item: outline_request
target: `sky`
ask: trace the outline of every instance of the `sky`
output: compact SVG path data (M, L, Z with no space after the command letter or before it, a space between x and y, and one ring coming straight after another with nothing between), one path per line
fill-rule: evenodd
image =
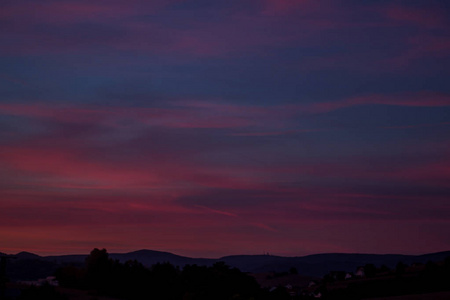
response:
M194 257L217 257L236 254L269 254L291 256L336 252L423 254L450 249L450 2L446 0L344 0L151 0L4 0L0 2L0 253L28 251L42 255L88 253L95 247L117 253L149 248Z

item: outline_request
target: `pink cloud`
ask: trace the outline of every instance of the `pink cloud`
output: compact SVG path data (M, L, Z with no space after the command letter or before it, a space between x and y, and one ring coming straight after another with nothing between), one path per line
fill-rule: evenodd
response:
M21 85L26 87L29 86L28 82L25 81L15 77L5 74L0 74L0 79L8 81L15 84Z
M0 14L5 20L15 20L22 19L30 21L52 24L64 24L87 21L99 21L112 20L134 15L139 12L151 13L154 14L172 4L181 0L154 1L130 0L125 2L121 1L110 1L106 3L103 1L63 1L57 2L51 1L33 2L24 4L17 1L7 5L2 10Z
M318 31L327 28L333 28L337 26L336 22L330 21L328 15L322 16L324 9L318 9L314 1L286 1L280 2L271 0L264 3L262 15L258 11L250 13L243 11L235 11L231 14L224 15L224 21L191 19L185 16L185 28L178 28L147 20L143 21L140 17L145 14L170 13L177 13L170 10L170 4L162 1L142 2L143 1L116 2L106 5L95 2L82 4L73 2L35 4L31 6L17 5L7 6L3 16L7 19L17 23L10 31L18 36L24 37L7 45L2 51L17 54L83 52L94 46L103 46L121 50L163 54L183 54L183 56L225 56L250 51L264 55L267 50L262 47L280 47L300 40L314 40ZM99 34L94 39L88 35L70 34L77 25L87 21L100 24L107 23L110 29L109 34ZM63 38L53 32L35 31L34 24L45 24L53 26L67 26L67 38ZM292 11L301 12L302 17L314 10L314 18L294 18ZM285 14L289 14L296 26L285 26ZM305 31L296 30L297 26L309 29Z
M172 199L179 193L184 193L190 190L194 191L206 188L241 189L266 189L264 175L258 174L248 167L241 167L217 168L214 164L196 163L192 158L192 153L185 152L181 149L172 149L170 154L166 154L163 149L154 149L151 154L152 160L142 162L140 158L127 157L124 161L118 161L113 164L92 153L90 149L76 143L76 141L68 139L59 140L58 136L50 136L14 146L3 147L0 153L0 162L9 174L15 173L13 184L24 185L33 188L42 188L48 191L56 189L92 192L98 192L112 190L121 191L142 191L153 189L161 191L160 197L165 199ZM166 192L171 196L167 198Z
M13 213L17 221L21 215L21 224L10 223L6 224L0 224L0 234L3 238L2 242L21 248L21 251L29 249L39 249L36 251L44 251L43 247L48 247L54 251L61 248L66 242L93 248L99 244L111 250L119 248L133 250L145 247L160 250L178 249L183 244L183 251L199 251L210 248L212 244L217 243L212 249L221 249L221 255L226 254L231 240L243 246L242 251L253 251L244 245L248 237L248 231L267 232L267 228L259 228L250 224L247 220L231 218L227 215L219 214L204 209L187 211L179 213L175 210L161 214L160 209L154 214L150 211L127 211L126 201L122 201L123 206L122 210L105 212L91 208L79 211L76 207L71 207L71 203L48 203L51 205L31 206L19 208L2 210L1 215L5 212L6 221L12 218L7 217L8 213ZM221 232L221 239L216 239L217 232ZM111 207L111 203L105 202L105 207ZM52 208L54 204L58 206L54 209ZM220 247L223 242L225 248ZM55 243L59 247L52 247ZM159 230L164 227L164 231Z
M412 129L421 128L434 127L450 125L450 122L442 122L438 123L430 123L424 124L410 125L394 126L390 126L384 127L382 128L389 129Z
M254 254L263 249L273 254L298 255L319 252L353 250L368 251L368 244L357 245L350 239L356 237L360 240L367 231L365 227L370 227L373 239L379 242L380 238L388 240L384 233L385 227L395 223L399 233L409 227L408 220L385 219L390 207L369 209L364 202L354 202L330 201L333 197L333 191L312 189L310 195L311 199L299 194L290 202L273 202L247 207L237 207L232 211L201 206L185 207L162 201L156 203L142 195L138 197L123 196L83 197L82 201L74 194L72 202L63 197L58 201L59 196L34 198L30 201L20 200L21 195L17 195L8 202L2 202L0 213L6 222L13 221L11 224L0 224L0 234L4 243L16 246L7 249L35 251L39 253L72 252L78 248L82 253L88 252L94 247L107 247L110 252L118 251L123 252L143 248L170 251L180 254L199 256L205 255L205 249L216 249L206 256L216 256L247 253ZM286 236L296 236L286 249L285 240ZM423 225L430 221L413 219L415 224ZM401 238L407 240L411 237L402 233ZM21 215L22 224L14 224ZM375 244L370 244L371 249L377 249ZM391 247L400 247L401 246L393 243ZM434 219L433 223L442 222ZM216 238L219 231L221 238ZM70 247L73 243L77 248Z
M233 133L229 135L236 136L251 136L258 137L269 136L273 136L290 135L300 133L306 133L315 132L326 131L322 129L296 129L294 130L277 131L257 132L245 132Z
M409 7L395 6L379 7L378 11L389 19L388 23L378 23L354 21L353 15L357 13L326 1L322 3L309 0L296 1L290 0L275 1L269 0L262 1L260 9L254 8L250 11L236 9L223 15L220 22L216 20L187 18L170 9L171 5L180 1L144 1L134 0L125 2L114 1L106 5L101 2L52 2L23 5L19 3L6 6L3 12L3 18L14 23L8 35L20 36L20 39L14 39L4 47L3 51L16 54L55 53L75 53L87 51L93 47L107 47L112 49L144 53L177 55L184 54L178 59L186 59L198 56L227 56L251 52L260 55L265 55L275 49L293 45L310 47L332 45L334 40L325 41L317 37L327 30L382 26L396 26L396 22L404 22L430 28L446 28L445 17L436 9L417 9ZM420 43L429 47L417 46L412 43L413 53L402 53L383 62L383 67L392 66L392 62L397 61L397 66L405 63L407 57L415 57L433 54L440 48L439 52L444 54L448 47L448 39L442 36L440 41ZM142 15L156 15L166 13L183 18L185 27L181 28L143 19ZM71 34L72 30L78 32L76 25L85 22L92 22L96 24L108 24L108 34L100 33L93 35ZM348 67L350 61L353 57L335 57L331 54L314 61L311 67L323 66L328 68L338 64ZM34 30L36 24L45 24L53 26L66 26L67 37L63 38L54 32ZM433 35L427 34L426 38L433 38ZM302 64L312 64L303 60ZM374 67L381 66L379 61Z
M238 105L219 98L206 101L187 99L162 103L165 107L116 107L96 105L62 105L51 103L18 104L12 102L0 104L0 116L17 116L4 118L11 128L0 149L0 248L48 252L81 250L85 254L95 246L128 251L146 247L158 250L181 250L194 255L205 253L205 248L214 249L216 254L273 252L295 254L323 251L357 251L378 249L380 241L402 251L402 244L414 246L416 230L426 237L431 231L443 236L429 242L432 247L447 246L448 227L435 231L442 224L448 225L446 188L450 178L450 164L446 143L408 145L396 140L387 145L386 153L358 153L370 147L351 149L352 145L341 144L346 153L322 148L329 142L313 133L329 129L297 128L321 114L350 107L369 105L392 105L406 107L450 107L450 94L423 91L418 93L370 94L322 102L311 99L297 99L297 105ZM380 9L383 21L366 22L364 14L372 8L361 4L354 10L336 6L328 1L296 0L267 0L230 8L224 13L202 7L203 17L194 17L182 8L170 10L171 1L94 1L50 1L27 3L12 0L0 12L5 28L2 52L15 55L34 54L38 65L42 58L35 54L102 53L105 48L128 59L128 54L156 58L160 55L182 60L198 57L210 58L248 55L258 59L283 48L289 54L274 63L273 67L299 68L296 63L305 60L293 52L312 53L318 48L317 58L304 63L306 72L312 68L348 67L355 64L377 68L408 66L419 58L447 58L450 47L449 39L444 35L448 22L439 11L391 6ZM365 34L365 28L386 30L400 28L418 30L417 36L400 36L399 44L387 50L400 54L383 60L366 60L374 52L355 54L352 43L359 42L351 33ZM8 74L0 77L15 88L28 87L28 83ZM69 55L57 58L74 65L78 59ZM428 127L428 124L412 124L402 128ZM25 59L21 63L34 65L34 59ZM32 77L38 66L25 72ZM369 241L367 231L379 238ZM267 136L284 136L280 138L257 138ZM177 22L160 21L166 17ZM417 205L426 200L427 207ZM380 15L369 15L378 21Z
M169 28L146 22L132 21L125 25L133 37L126 42L118 45L119 49L164 52L174 54L182 53L183 55L212 57L217 56L226 57L250 52L259 55L266 55L268 51L302 41L312 47L312 43L317 44L316 37L321 30L335 28L343 25L338 22L330 19L328 15L323 15L324 9L319 7L314 1L279 1L268 0L263 3L261 10L256 9L250 12L237 10L224 15L220 22L213 20L201 20L190 19L186 21L186 27L182 29L178 28ZM155 44L153 40L141 40L140 36L170 36L170 39L165 39L163 44ZM308 29L306 30L298 30L299 27ZM326 12L330 14L331 9Z
M68 149L60 149L48 147L32 148L4 147L0 154L0 159L11 168L33 174L44 176L43 181L46 177L57 185L62 181L62 185L84 186L91 187L99 186L101 187L106 185L109 188L133 185L140 185L149 187L162 185L164 181L156 172L126 169L122 168L118 169L114 166L86 160L82 158L81 153L77 153Z
M444 12L437 6L430 3L430 5L419 7L410 6L390 5L380 8L379 11L390 20L389 26L418 26L421 30L411 36L403 37L404 45L408 47L399 54L379 62L384 66L393 70L403 69L413 65L423 58L447 57L450 47L450 40L445 33L449 25L448 19Z
M450 106L450 95L434 92L420 92L418 93L408 93L396 95L376 95L363 97L359 97L353 98L346 100L346 103L353 105L376 104L406 106L429 107L437 107Z
M291 14L295 11L301 10L303 14L305 14L320 7L320 3L316 1L306 0L264 0L264 9L262 13L264 15L274 16L277 15L286 15Z
M409 47L397 56L391 57L380 62L394 70L395 69L403 69L412 66L424 58L444 58L448 57L450 49L450 38L444 35L419 34L409 38L404 42ZM427 72L426 68L423 72Z
M446 183L450 182L450 159L442 159L436 162L423 163L415 166L408 166L391 174L390 177L411 182L420 183L424 183L429 184L435 186L445 186Z
M122 108L89 106L84 108L80 107L61 107L45 104L32 104L28 105L14 104L0 104L0 112L11 115L22 116L26 116L47 119L62 122L69 122L85 124L103 124L114 127L120 126L121 120L126 119L131 119L149 125L154 125L175 128L225 128L247 126L254 124L243 117L230 114L224 114L219 111L213 110L209 110L195 111L187 109L177 108Z
M65 123L88 124L99 124L115 128L123 127L123 121L130 121L137 122L143 125L173 128L229 128L266 127L269 121L272 128L284 128L289 117L294 117L295 112L282 106L277 106L268 108L260 106L246 106L227 104L216 104L204 102L188 102L174 102L172 107L164 108L132 108L89 106L62 106L47 104L0 104L0 112L6 115L23 116L42 119L46 119Z
M216 214L223 215L231 217L237 217L239 216L235 214L227 211L220 210L208 208L208 207L200 205L194 205L194 206L206 211Z
M441 28L447 24L447 20L442 11L432 7L433 6L423 7L417 8L409 6L390 5L385 8L385 12L388 17L392 20L399 22L403 22L412 24L428 28Z
M262 223L252 223L250 224L258 228L261 228L270 232L278 233L280 231L266 224Z
M298 106L299 111L303 110L312 113L324 113L342 108L364 105L388 105L401 106L424 107L441 107L450 106L450 95L433 92L420 92L418 93L406 93L394 95L369 95L345 99L332 102L321 102Z
M269 122L271 129L281 129L276 131L253 131L237 132L233 135L276 135L300 132L310 132L319 131L315 129L285 129L299 114L310 113L325 113L342 108L364 105L386 105L428 107L439 107L450 106L450 96L442 93L424 92L389 95L378 94L361 96L330 102L318 102L296 105L281 105L269 107L255 106L246 106L231 104L189 100L173 102L171 107L165 108L131 108L88 106L81 107L71 106L62 106L46 104L0 104L0 113L10 115L31 117L54 120L60 122L69 122L85 124L101 124L113 127L120 127L123 120L131 120L146 125L174 128L242 128L249 127L258 128L266 128Z

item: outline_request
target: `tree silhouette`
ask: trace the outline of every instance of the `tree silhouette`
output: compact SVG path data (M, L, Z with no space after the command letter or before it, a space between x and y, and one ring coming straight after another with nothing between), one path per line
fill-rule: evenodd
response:
M371 278L369 277L374 277L376 274L376 268L374 264L366 264L364 267L364 272L365 276Z
M254 278L242 272L236 268L231 268L223 262L219 262L210 267L193 265L187 265L181 270L169 263L157 263L148 269L135 260L124 263L110 259L105 249L100 250L95 248L86 259L85 269L68 266L59 269L56 273L57 278L62 286L88 289L100 295L106 295L123 299L145 299L178 300L182 299L201 300L205 299L226 300L233 299L238 300L267 299L261 296L263 292Z
M98 250L100 249L95 248L86 259L85 264L86 262L87 282L88 286L103 291L107 290L113 275L111 272L113 263L109 258L108 254L106 249Z
M406 264L400 261L400 262L397 263L396 268L396 273L397 275L401 275L404 274L407 266Z
M0 259L0 298L1 300L4 296L6 283L8 280L7 276L6 275L6 260L7 260L6 256L1 256Z

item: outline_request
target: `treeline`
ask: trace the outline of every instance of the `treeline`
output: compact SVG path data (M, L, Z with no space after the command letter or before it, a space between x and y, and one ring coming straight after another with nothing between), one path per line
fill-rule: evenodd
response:
M210 267L193 265L187 265L181 269L169 263L158 263L149 268L136 261L129 261L125 263L110 259L106 250L94 249L87 258L85 267L66 266L58 269L55 275L61 287L88 290L98 295L105 295L125 299L199 300L207 299L228 300L289 299L288 293L270 293L260 288L255 279L235 268L231 268L221 262L217 263Z
M354 281L350 280L346 288L331 288L334 282L338 282L343 279L329 280L331 276L327 276L323 279L329 279L324 281L326 285L322 286L324 299L356 299L419 294L450 291L450 256L442 262L429 262L425 265L417 264L409 266L401 262L398 263L395 269L390 270L386 267L377 269L372 265L366 265L365 268L367 280L358 280Z

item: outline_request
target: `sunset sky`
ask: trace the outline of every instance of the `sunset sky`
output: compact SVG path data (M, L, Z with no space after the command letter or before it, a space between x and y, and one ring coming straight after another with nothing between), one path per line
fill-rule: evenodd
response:
M126 252L145 248L194 257L217 257L234 254L271 254L293 256L330 252L396 253L415 254L450 250L450 0L363 1L359 0L157 0L4 0L0 2L0 253L28 251L43 255L77 253L86 254L96 246L112 252Z

